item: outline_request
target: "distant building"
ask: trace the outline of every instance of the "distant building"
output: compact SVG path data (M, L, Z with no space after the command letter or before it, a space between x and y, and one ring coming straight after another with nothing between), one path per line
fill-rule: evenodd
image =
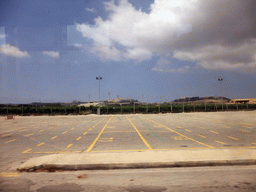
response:
M229 102L234 104L238 103L241 103L246 104L244 103L252 104L256 104L256 98L250 98L246 99L233 99Z

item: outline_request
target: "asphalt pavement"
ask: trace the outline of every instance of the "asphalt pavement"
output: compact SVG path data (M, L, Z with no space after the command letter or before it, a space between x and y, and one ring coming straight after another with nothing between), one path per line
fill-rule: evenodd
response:
M0 118L1 170L27 169L44 168L53 166L65 169L98 169L153 167L192 166L234 164L255 164L256 132L256 111L242 111L237 112L219 112L197 113L161 114L147 114L113 115L49 116L16 117L15 120L4 120L4 116Z

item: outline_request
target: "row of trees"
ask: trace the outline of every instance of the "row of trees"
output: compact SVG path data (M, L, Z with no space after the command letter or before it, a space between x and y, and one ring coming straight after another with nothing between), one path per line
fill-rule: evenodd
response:
M102 106L100 109L102 114L121 114L136 113L161 113L170 112L174 113L187 112L201 112L222 111L222 104L197 104L193 105L189 104L165 104L163 105L135 105L127 106L116 105ZM23 107L19 106L20 107L0 107L0 115L12 114L19 115L42 115L46 114L51 115L79 114L83 115L90 114L97 114L97 107L92 106L88 107L80 106L82 107L76 106L72 106L68 107L62 106L45 106L47 107L39 106L41 107L35 106L27 106ZM256 110L256 104L223 104L223 111L242 110Z

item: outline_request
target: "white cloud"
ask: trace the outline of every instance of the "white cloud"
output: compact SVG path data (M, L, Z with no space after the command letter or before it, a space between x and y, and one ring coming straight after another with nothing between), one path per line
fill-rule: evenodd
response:
M4 39L7 35L3 34L0 34L0 39Z
M74 46L77 47L81 48L82 46L82 44L75 43Z
M113 60L127 60L132 59L138 62L149 59L155 54L161 57L173 52L175 58L179 60L184 60L193 61L202 67L209 69L216 68L228 70L233 70L246 67L253 68L255 61L255 54L256 34L254 29L256 16L253 7L256 7L256 1L252 0L243 1L237 0L224 0L220 1L212 0L155 0L151 7L150 13L146 13L136 9L126 0L120 0L117 5L114 0L105 3L105 9L109 12L108 19L104 20L100 17L95 18L95 25L83 24L77 24L77 30L81 32L84 37L93 41L91 51L102 59ZM188 70L190 67L181 67L180 71Z
M164 69L156 67L151 70L161 72L174 73L187 73L188 71L188 69L192 68L189 66L182 66L184 67L176 68Z
M85 10L86 10L93 13L95 12L95 9L91 8L85 8Z
M25 58L32 57L27 53L29 52L25 51L22 52L18 47L12 46L9 44L5 44L1 46L0 49L0 53L4 54L8 56L11 56L19 58Z
M217 69L230 70L234 70L242 68L255 68L256 71L256 42L252 41L253 42L241 44L243 45L232 47L234 46L211 45L206 46L201 48L185 51L174 51L174 58L181 60L193 61L197 61L199 65L206 69Z
M59 52L49 51L43 51L42 53L45 55L47 55L54 58L59 58L60 53Z

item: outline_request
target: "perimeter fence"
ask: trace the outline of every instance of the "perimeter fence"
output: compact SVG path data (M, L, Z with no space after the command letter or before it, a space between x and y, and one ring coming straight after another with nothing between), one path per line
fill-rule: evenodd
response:
M100 107L101 114L122 114L145 113L143 114L152 113L156 114L159 113L171 113L194 112L203 112L226 111L234 111L243 110L245 111L256 110L256 104L225 104L199 103L182 103L148 104L135 103L131 105L114 104L116 105L104 105ZM98 106L92 106L87 107L83 106L45 106L23 105L19 105L15 106L9 105L0 105L0 115L19 115L23 116L36 115L78 115L97 114Z

